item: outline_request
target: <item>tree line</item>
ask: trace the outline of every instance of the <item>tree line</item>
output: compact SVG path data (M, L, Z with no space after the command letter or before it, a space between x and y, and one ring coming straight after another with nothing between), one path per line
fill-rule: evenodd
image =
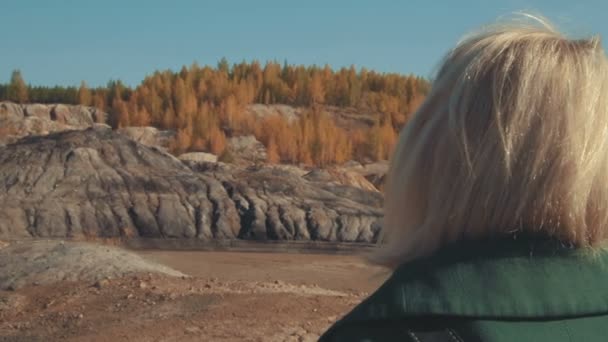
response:
M135 88L128 87L120 81L109 81L106 87L89 88L83 80L79 87L45 87L28 85L19 71L14 71L8 84L0 84L0 99L18 102L79 104L96 107L109 113L108 124L115 128L130 126L153 126L158 128L175 130L177 134L171 148L175 154L191 151L205 151L220 155L225 151L227 137L253 134L268 148L268 161L324 165L343 162L349 160L380 160L388 158L395 144L398 132L425 97L430 87L429 82L421 77L391 73L379 73L363 69L357 70L353 67L334 70L329 67L292 65L269 62L263 65L256 61L231 65L223 58L215 67L193 64L178 71L158 71L148 76ZM253 103L270 104L283 104L305 108L304 112L295 120L273 115L259 120L247 114L246 107ZM350 108L370 119L369 128L340 126L328 109Z

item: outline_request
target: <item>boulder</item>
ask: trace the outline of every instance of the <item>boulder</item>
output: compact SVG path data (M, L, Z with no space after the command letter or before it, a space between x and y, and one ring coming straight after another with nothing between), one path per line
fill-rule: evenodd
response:
M141 144L148 146L152 146L160 148L166 151L169 149L171 143L176 135L174 131L166 130L159 130L154 127L126 127L116 130L120 133Z
M191 153L186 153L179 156L178 159L185 161L196 163L200 163L209 162L214 163L218 161L218 157L215 155L210 153L200 152L189 152Z
M289 122L295 121L306 109L280 104L273 104L269 105L261 104L250 104L245 109L245 113L260 119L270 116L281 116Z
M10 102L0 102L0 123L9 123L19 121L24 119L24 115L23 106L21 105Z
M267 152L265 146L252 135L242 136L232 137L228 139L228 148L235 159L242 164L266 162L267 158Z
M379 162L369 163L362 165L356 162L349 162L344 164L341 168L349 172L362 176L377 189L382 190L384 187L386 180L386 176L389 169L389 165L388 161L377 161Z
M51 120L51 109L49 106L41 104L27 104L23 106L23 108L26 116L29 117L37 117L44 120Z
M70 106L61 104L57 104L51 108L51 119L59 123L74 127L83 128L89 127L93 125L94 121L90 110L82 106Z

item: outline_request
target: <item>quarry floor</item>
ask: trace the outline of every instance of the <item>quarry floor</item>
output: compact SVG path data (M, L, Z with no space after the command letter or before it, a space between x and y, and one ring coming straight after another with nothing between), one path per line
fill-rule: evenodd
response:
M0 341L255 341L316 341L320 334L382 283L388 275L383 269L366 264L360 256L348 255L236 252L161 251L138 251L143 257L169 266L190 276L177 278L152 274L141 274L98 282L63 282L51 285L30 286L11 291L0 291Z

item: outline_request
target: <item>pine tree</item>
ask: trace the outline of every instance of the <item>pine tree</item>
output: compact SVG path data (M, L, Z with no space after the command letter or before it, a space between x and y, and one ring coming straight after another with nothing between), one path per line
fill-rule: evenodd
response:
M223 56L219 62L218 61L217 69L221 72L225 73L227 75L229 74L230 68L229 64L226 58L224 57Z

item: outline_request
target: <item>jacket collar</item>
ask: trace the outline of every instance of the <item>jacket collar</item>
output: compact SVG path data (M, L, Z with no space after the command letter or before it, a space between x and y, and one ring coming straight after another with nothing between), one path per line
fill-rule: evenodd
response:
M553 241L520 238L457 244L431 257L401 265L380 288L345 317L346 321L359 320L396 319L412 317L443 315L487 319L539 319L576 317L608 313L608 252L603 250L594 251L572 249Z

